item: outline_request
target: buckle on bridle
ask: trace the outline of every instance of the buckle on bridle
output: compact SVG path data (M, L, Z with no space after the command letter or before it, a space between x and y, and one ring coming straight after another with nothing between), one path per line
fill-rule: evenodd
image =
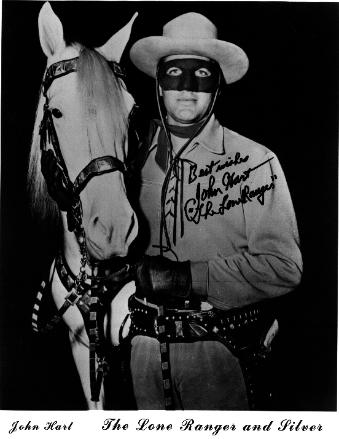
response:
M114 61L109 61L108 64L110 65L111 69L117 77L122 78L120 79L124 79L126 78L126 74L124 70L120 64Z

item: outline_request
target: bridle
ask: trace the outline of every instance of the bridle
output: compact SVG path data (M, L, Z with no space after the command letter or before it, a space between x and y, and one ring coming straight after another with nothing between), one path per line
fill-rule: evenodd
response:
M72 184L68 172L60 147L53 119L53 110L49 106L49 101L47 92L53 81L66 75L77 71L78 57L72 59L59 61L51 65L46 72L42 85L42 92L45 99L43 110L43 117L40 126L40 147L42 155L46 154L48 148L48 144L52 146L55 160L61 172L62 185L67 191L70 202L70 207L67 211L68 229L71 231L79 232L81 227L82 219L82 209L81 205L80 194L92 178L103 174L118 171L124 174L127 170L126 166L122 161L115 157L108 155L93 159L78 175ZM119 78L124 76L120 66L116 63L111 63L113 71Z
M42 85L42 93L45 99L43 110L43 115L39 130L40 140L41 157L52 152L52 159L59 170L58 174L59 182L67 196L67 209L59 205L60 210L66 210L68 230L75 233L79 246L81 256L79 273L77 276L72 273L63 254L59 254L55 262L55 268L63 285L68 292L64 303L48 324L43 328L38 327L38 313L42 295L39 291L35 304L32 318L33 330L41 332L52 329L60 320L70 306L76 305L82 314L90 344L89 349L91 400L98 402L103 379L108 370L108 366L106 358L106 343L103 328L105 308L112 300L122 286L130 267L126 265L116 273L111 274L111 278L117 279L113 287L109 288L109 279L105 276L103 268L99 262L89 260L86 243L86 236L82 222L83 213L80 195L90 180L95 177L108 173L118 171L125 175L128 174L126 164L117 158L109 155L96 158L89 162L81 171L72 183L70 179L66 164L61 151L53 119L53 110L49 105L49 99L47 93L53 81L66 75L77 71L79 57L57 62L51 65L46 71ZM110 64L114 74L118 77L124 78L120 65L114 62Z

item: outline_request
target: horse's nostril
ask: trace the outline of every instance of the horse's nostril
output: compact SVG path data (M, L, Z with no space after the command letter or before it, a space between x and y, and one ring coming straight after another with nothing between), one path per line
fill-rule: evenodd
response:
M90 222L90 226L89 233L93 235L94 238L94 236L99 237L100 235L106 239L110 240L112 236L113 230L111 226L106 224L105 223L97 214L96 216L92 217L91 221Z

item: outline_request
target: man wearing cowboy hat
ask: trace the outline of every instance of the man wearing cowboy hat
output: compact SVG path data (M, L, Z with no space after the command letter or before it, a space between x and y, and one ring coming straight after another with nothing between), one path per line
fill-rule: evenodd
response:
M146 255L137 270L135 295L130 298L132 348L131 357L131 370L137 404L139 409L235 409L266 408L270 390L262 378L271 343L278 326L270 308L271 299L290 292L301 280L302 264L296 220L285 178L276 155L265 147L221 126L212 112L223 79L227 85L240 79L248 70L248 59L243 50L234 44L217 39L217 29L207 18L197 13L187 13L172 20L163 27L163 35L145 38L136 42L130 52L131 59L137 68L156 79L158 103L161 121L153 125L142 159L140 205L146 226L141 234L145 242Z

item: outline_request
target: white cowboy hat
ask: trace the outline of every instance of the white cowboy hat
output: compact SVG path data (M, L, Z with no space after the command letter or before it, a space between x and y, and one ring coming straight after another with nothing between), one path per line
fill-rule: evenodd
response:
M226 83L231 83L240 79L246 72L248 68L248 59L244 51L239 47L231 43L217 39L217 30L213 23L204 16L197 13L191 12L179 16L166 24L163 28L163 35L147 37L136 42L132 47L130 51L130 58L137 68L150 76L155 77L159 60L164 57L171 55L181 54L205 56L218 62L223 73Z

